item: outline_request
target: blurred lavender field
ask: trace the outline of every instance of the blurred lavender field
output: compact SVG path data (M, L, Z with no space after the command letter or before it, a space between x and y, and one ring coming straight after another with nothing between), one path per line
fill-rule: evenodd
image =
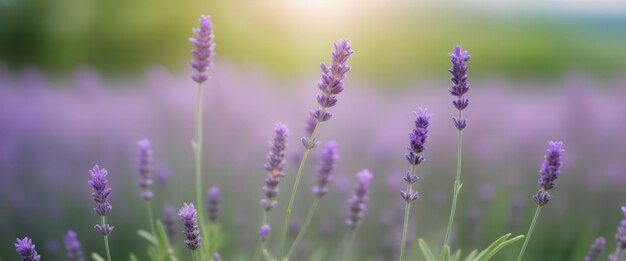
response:
M113 193L110 199L114 207L108 221L117 228L110 238L115 259L125 259L132 250L142 257L146 243L137 239L136 228L147 229L143 204L136 185L135 154L137 140L148 137L152 142L157 166L154 213L159 217L164 202L177 206L193 199L193 155L189 145L193 136L194 85L187 73L172 73L160 67L147 70L143 77L103 77L88 66L74 70L72 77L55 78L33 69L24 69L15 73L0 68L0 260L15 260L12 245L16 237L31 236L45 260L64 260L63 235L69 228L77 231L86 253L101 251L101 236L93 232L93 208L87 184L90 169L95 163L107 167ZM527 260L582 260L589 246L599 234L609 238L608 248L613 250L615 228L622 215L618 208L626 203L626 138L623 133L626 126L626 79L599 80L573 71L561 81L527 79L515 81L485 77L472 83L472 106L464 113L470 123L464 133L464 184L452 238L452 246L467 251L484 247L504 232L524 234L535 207L531 195L536 191L537 172L548 140L562 140L566 147L563 173L549 207L545 208L526 256ZM414 241L418 236L439 244L442 240L455 170L456 131L450 118L455 112L449 96L447 78L434 78L394 88L358 77L348 78L333 121L325 125L318 137L323 143L334 139L338 144L341 157L328 196L322 200L313 226L293 260L308 260L315 251L332 252L345 232L345 202L351 192L355 172L367 167L374 175L370 206L354 249L360 260L392 260L397 258L401 235L404 203L399 196L406 164L404 157L407 135L418 107L428 107L433 116L425 163L418 169L420 198L414 205L408 249L411 261L422 257ZM280 81L257 67L238 67L223 59L218 61L206 86L204 116L205 130L204 187L219 186L223 197L223 210L220 220L225 238L220 252L225 260L249 260L257 235L262 213L258 205L265 172L263 165L274 125L279 121L291 127L286 175L276 212L284 212L302 148L300 138L305 135L306 115L315 105L317 75L312 73L293 81ZM306 167L295 208L293 231L297 230L312 200L310 190L321 149L315 149ZM279 214L269 223L278 229L268 247L276 250L282 219ZM499 254L497 260L510 260L516 256L519 246L515 245Z

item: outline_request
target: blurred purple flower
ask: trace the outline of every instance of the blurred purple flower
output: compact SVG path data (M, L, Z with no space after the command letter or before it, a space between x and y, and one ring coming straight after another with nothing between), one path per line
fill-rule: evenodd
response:
M606 245L606 241L604 237L598 237L591 246L587 255L584 260L585 261L598 261L600 258L600 256L604 250Z
M265 224L261 226L259 233L259 235L262 241L266 241L269 236L270 232L271 229L269 224Z
M556 186L555 181L559 177L560 173L561 165L561 159L564 152L563 146L563 142L558 142L550 141L543 163L539 172L539 178L538 182L540 189L534 197L535 200L538 205L542 206L548 203L550 199L550 195L547 191L555 187Z
M315 196L320 198L325 195L328 191L327 185L332 179L332 172L336 166L336 162L339 158L337 142L331 141L326 144L322 153L322 157L320 162L317 167L316 184L312 187L312 192Z
M155 172L157 184L162 188L166 188L168 185L170 181L171 177L171 171L167 165L165 164L161 164L156 168Z
M69 261L83 261L84 259L83 250L82 252L81 244L78 240L77 235L74 231L70 230L66 234L64 238L64 242L65 246L66 254Z
M220 191L218 187L213 186L209 190L207 197L206 210L208 214L209 219L214 222L216 222L221 212L221 208L222 200Z
M161 221L164 227L164 229L168 237L169 243L173 245L176 241L176 235L177 231L176 226L176 212L173 206L169 204L165 204L164 207L161 219Z
M357 183L353 194L348 201L349 212L348 216L346 220L346 224L350 230L354 230L365 215L367 207L367 203L369 199L369 193L371 181L373 177L371 173L366 169L358 173L357 174Z
M468 82L468 76L467 72L468 68L467 63L471 57L466 50L462 50L462 46L457 45L452 53L448 53L451 58L452 66L449 71L452 75L451 79L453 86L448 91L458 98L452 102L459 112L459 113L469 105L469 100L463 96L470 90L470 85ZM454 124L457 129L460 130L464 129L466 125L466 119L453 117Z
M22 261L38 261L40 260L40 256L38 254L35 249L35 245L33 244L31 239L27 237L22 238L24 239L16 239L16 243L14 245L17 253L19 254Z
M610 259L616 261L621 260L620 258L625 254L626 250L626 207L622 205L621 209L624 215L624 219L622 219L617 229L615 236L616 241L617 245L615 253L614 253Z
M278 185L284 176L283 170L285 163L284 159L285 157L285 150L287 146L287 139L289 131L285 124L278 123L275 128L275 136L271 145L271 149L267 156L268 162L264 166L269 173L265 180L265 184L263 187L263 192L267 199L262 199L261 204L265 211L268 211L276 205L276 201L271 200L278 195Z
M186 238L185 243L188 248L193 251L200 247L202 240L200 236L199 228L197 222L197 211L192 203L184 203L182 208L179 210L178 215L183 224L184 228L183 232L184 232Z
M192 52L194 59L190 62L190 66L198 72L191 77L194 81L200 84L208 79L208 75L207 71L212 65L211 59L214 54L214 49L215 45L213 41L214 36L213 33L213 26L209 16L202 15L199 19L200 28L193 28L193 32L197 38L190 38L189 42L193 44L195 48Z
M153 158L153 153L149 139L140 139L137 144L138 148L137 153L137 168L141 178L137 181L139 185L142 190L140 194L141 198L145 200L150 200L153 198L153 194L151 190L152 183L153 183L151 175Z
M108 201L108 199L111 193L111 189L108 185L107 177L108 173L103 167L102 169L96 164L91 171L90 169L91 179L88 183L92 189L92 196L97 205L94 210L97 214L101 216L105 216L109 214L112 208ZM94 227L98 232L105 236L109 235L113 231L114 227L107 224L96 224Z

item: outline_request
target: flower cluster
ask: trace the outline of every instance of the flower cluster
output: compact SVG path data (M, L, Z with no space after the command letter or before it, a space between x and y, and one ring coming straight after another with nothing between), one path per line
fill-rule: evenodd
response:
M624 219L622 219L617 229L615 236L616 241L617 245L617 249L614 257L615 258L610 260L619 260L620 257L625 254L626 250L626 207L623 206L621 209L624 214Z
M87 182L92 189L91 195L96 203L94 210L99 216L105 217L109 214L112 208L108 201L108 199L111 193L111 189L108 185L107 177L108 173L105 168L101 168L96 164L91 171L90 169L91 179ZM94 227L98 232L105 236L109 235L113 231L114 227L107 224L96 224Z
M546 205L549 201L551 197L548 191L556 186L555 181L559 177L560 173L561 164L561 159L564 152L563 146L563 142L558 142L550 141L544 160L539 172L539 178L538 183L540 188L533 198L538 205L542 206Z
M197 222L197 211L192 203L184 203L182 208L179 210L178 215L180 219L183 224L185 237L186 238L185 243L187 247L191 250L195 250L199 248L201 244L202 240L200 236L199 228Z
M152 183L153 183L151 175L152 170L153 154L150 141L147 139L143 139L137 142L138 147L137 154L137 169L140 176L138 183L142 190L140 193L141 198L145 200L150 200L153 198L153 194L151 190Z
M338 147L336 142L331 141L326 144L323 151L321 160L317 167L317 171L316 182L312 189L312 193L317 197L321 198L328 192L327 185L332 179L332 172L336 166L336 162L339 158Z
M194 81L200 84L208 79L207 69L211 67L212 63L211 59L214 53L215 45L213 41L214 37L213 32L213 26L209 16L202 15L199 20L200 28L194 28L193 31L197 38L190 38L189 42L193 44L195 48L192 52L194 59L190 62L190 66L197 71L192 77Z
M461 46L457 45L452 53L448 53L451 59L452 67L448 70L452 75L451 80L453 84L449 91L452 95L458 97L453 102L454 107L458 110L460 115L462 110L464 110L469 104L469 99L463 96L469 91L470 87L468 80L468 73L467 75L468 68L467 63L471 57L467 51L463 50ZM453 117L454 126L459 130L463 130L466 126L466 120L461 118Z
M221 206L222 202L221 195L220 191L218 187L213 186L209 190L207 197L206 210L208 214L209 219L214 222L216 222L220 214L221 210Z
M585 261L598 261L600 258L600 256L604 250L606 245L606 241L604 237L598 237L591 246L587 255L584 260Z
M40 260L40 256L38 254L35 249L35 245L33 244L31 239L27 237L22 238L24 239L16 239L16 243L14 244L16 251L19 255L21 259L21 261L38 261Z
M269 173L265 180L265 185L263 188L263 193L267 198L261 200L261 205L266 212L270 210L278 203L272 199L278 195L278 185L284 176L283 170L285 163L284 159L285 157L285 150L287 146L287 139L289 131L285 124L278 123L275 128L275 134L270 151L267 156L268 162L264 166Z
M69 261L85 261L84 257L80 242L78 241L77 234L73 231L69 230L66 234L64 238L64 243L67 257Z
M367 207L367 203L369 199L369 194L370 186L373 175L366 169L357 173L357 183L355 188L354 193L348 200L349 212L348 216L346 220L346 224L350 230L354 230L365 215Z
M415 112L416 117L414 129L409 134L409 144L408 148L409 152L406 154L406 158L412 166L412 169L424 161L424 157L419 154L426 150L425 142L428 136L428 129L431 116L426 108L419 108L417 112ZM401 196L405 201L406 203L410 203L420 197L418 191L413 191L411 185L417 182L419 178L411 171L407 171L403 179L407 184L407 190L401 191Z

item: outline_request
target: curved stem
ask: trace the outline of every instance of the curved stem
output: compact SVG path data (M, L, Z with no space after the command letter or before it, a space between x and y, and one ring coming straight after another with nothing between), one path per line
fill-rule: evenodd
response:
M407 202L405 206L405 212L403 228L402 240L400 252L400 261L404 260L404 256L408 226L411 204L410 202ZM411 171L410 173L411 177L415 175L415 172L416 166L414 165L411 166ZM409 183L406 189L407 193L411 193L412 191L412 185L413 184Z
M156 231L154 221L152 212L151 201L147 200L149 201L146 201L147 205L147 209L149 221L150 226L152 234L156 237L157 236L155 232Z
M461 173L462 157L462 131L458 129L457 146L457 164L456 177L454 185L453 198L452 204L451 211L448 224L440 257L440 259L443 259L444 252L445 246L447 246L449 242L449 239L454 219L457 202L458 196L460 190L461 184L460 177ZM462 120L462 112L460 109L458 112L458 121Z
M111 261L111 257L110 250L109 246L108 237L107 235L104 235L104 240L105 248L107 256L107 260L110 261ZM105 216L101 216L101 222L102 226L106 225L106 218Z
M356 229L349 232L350 234L348 244L346 247L343 257L341 260L346 261L344 260L348 260L348 258L350 255L351 249L354 243L355 237L357 231Z
M523 257L525 250L532 234L535 224L539 214L542 207L541 206L537 206L534 216L525 239L524 243L520 252L518 256L517 261L521 261Z
M289 249L286 255L286 258L288 258L292 255L300 241L301 241L315 213L319 203L320 199L319 197L316 197L313 202L308 214L303 225L296 238Z
M283 257L288 227L298 187L301 175L306 161L309 153L314 144L316 135L321 124L322 123L318 120L316 125L309 140L309 144L305 150L298 169L292 191L288 207L286 211L284 223L282 229L282 233L280 249L278 261L282 261Z

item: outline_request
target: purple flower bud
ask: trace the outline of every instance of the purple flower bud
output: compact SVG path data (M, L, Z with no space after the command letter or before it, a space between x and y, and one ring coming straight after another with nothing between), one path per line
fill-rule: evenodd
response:
M554 183L560 174L561 162L561 158L564 152L563 146L563 142L557 142L551 141L548 148L542 165L539 172L539 178L538 183L541 188L546 191L553 188L557 185Z
M312 192L315 196L320 198L326 194L328 190L327 185L332 179L332 172L336 166L336 162L339 158L338 149L337 143L333 141L327 143L323 151L321 160L317 167L316 184L312 187Z
M598 237L595 241L591 246L587 255L584 260L587 261L596 261L600 260L600 256L604 250L606 245L606 241L604 237Z
M22 261L38 261L40 260L40 256L38 254L35 249L35 245L33 244L31 239L27 237L22 238L24 239L16 239L16 243L14 245L17 253L19 254Z
M547 204L551 198L551 195L546 191L540 190L536 191L538 192L532 197L539 206L543 206Z
M177 231L176 226L176 212L174 208L174 207L169 204L165 204L164 207L161 220L162 223L170 244L174 244L176 241L176 235Z
M112 208L108 201L108 199L111 193L111 189L108 185L107 177L108 173L103 167L102 169L96 164L91 171L90 169L91 176L91 180L87 182L92 187L92 192L91 194L94 200L97 204L94 210L97 214L101 216L105 216L109 214Z
M137 154L137 167L140 177L138 181L139 186L142 190L140 193L141 198L145 200L150 200L153 198L153 194L151 190L152 183L153 183L151 175L152 168L153 154L150 141L147 139L142 139L137 142L138 147Z
M107 236L113 231L114 227L115 226L111 226L108 224L100 225L102 224L96 224L95 226L94 224L94 229L98 232L104 236Z
M348 200L349 212L348 216L346 220L346 224L350 230L354 230L365 215L367 207L367 203L369 199L369 190L372 178L373 178L372 174L366 169L358 173L357 174L357 183L355 188L354 193Z
M406 203L410 203L415 200L419 198L419 193L416 191L401 191L401 196L405 201Z
M197 222L197 211L192 203L184 203L182 208L179 210L178 215L183 224L184 228L183 231L186 239L185 242L186 246L191 250L195 250L199 248L201 244L202 240L200 236L200 231Z
M288 136L289 132L288 128L283 124L280 123L276 125L275 132L275 136L273 142L272 141L270 151L267 156L268 162L264 166L265 170L269 172L265 180L265 185L262 189L264 195L269 199L261 202L262 207L268 212L276 203L270 200L277 196L279 191L278 185L284 176L283 170L285 163L284 159L285 157L285 150L287 146L286 140Z
M155 171L157 183L161 188L166 188L168 185L170 181L171 177L171 171L168 166L164 164L160 164L156 169Z
M317 147L319 144L319 142L314 139L311 140L311 139L304 137L303 136L301 140L302 142L302 143L306 150L307 149L311 149Z
M259 235L262 241L266 241L268 239L270 232L271 229L269 224L265 224L261 226L259 233Z
M430 118L431 116L426 108L419 108L417 112L415 112L416 118L415 123L415 127L412 132L409 133L409 145L407 148L409 151L409 153L405 155L410 164L417 165L421 163L424 159L424 158L418 154L422 153L426 148L425 144L428 136L428 130Z
M332 65L329 67L322 63L321 66L322 72L321 81L318 82L318 87L322 93L317 95L317 100L320 105L320 108L310 114L319 122L328 121L333 115L325 111L326 109L335 106L337 103L336 95L342 92L344 88L343 85L343 81L351 68L347 63L350 56L354 53L351 49L351 47L348 41L344 39L338 43L334 43L334 50L332 54Z
M305 130L308 137L311 137L317 125L317 119L310 115L307 118L306 126Z
M214 53L214 49L215 45L213 41L214 36L213 33L213 26L209 16L204 16L204 15L199 18L200 28L193 28L193 32L197 38L190 38L189 41L196 47L192 52L194 59L190 62L190 66L198 72L191 77L194 81L200 84L208 79L207 69L213 65L211 59Z
M455 108L460 111L464 110L469 104L469 100L463 96L469 91L470 87L468 80L468 73L467 75L468 68L467 63L471 57L466 50L462 50L462 46L457 45L452 53L448 53L451 59L452 67L448 70L451 74L452 87L449 88L449 92L458 98L452 102ZM454 117L453 118L455 127L459 130L463 130L466 126L466 120Z
M262 199L260 204L266 212L270 210L277 205L277 201L272 200Z
M69 230L66 234L64 238L64 241L67 257L69 261L84 261L84 257L80 242L78 241L77 234L73 231Z
M410 171L407 171L405 177L403 177L403 180L409 184L413 184L417 182L419 179L419 177L415 175L411 175Z
M622 220L621 221L619 226L615 235L616 242L619 249L618 252L621 253L626 249L626 207L623 206L621 209L623 211L624 215L624 219Z
M214 222L216 222L221 212L221 206L222 202L221 195L220 191L218 187L212 186L209 191L207 199L206 208L208 215L209 219Z
M221 255L219 253L215 252L213 255L213 261L222 261Z

